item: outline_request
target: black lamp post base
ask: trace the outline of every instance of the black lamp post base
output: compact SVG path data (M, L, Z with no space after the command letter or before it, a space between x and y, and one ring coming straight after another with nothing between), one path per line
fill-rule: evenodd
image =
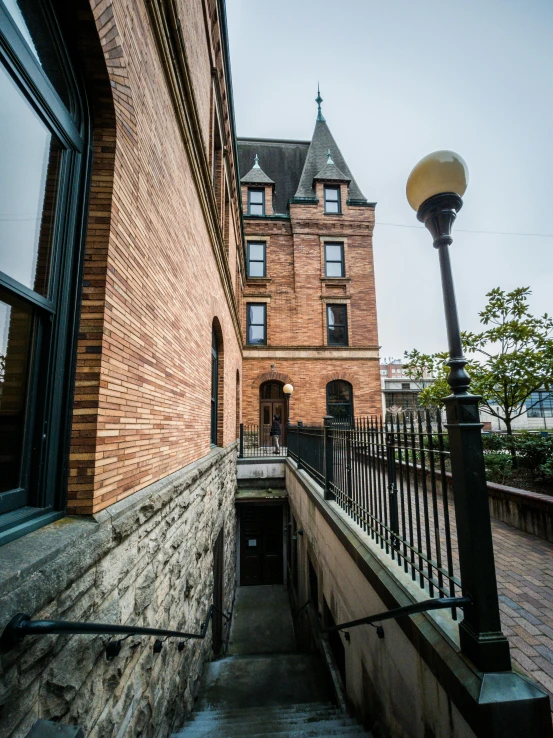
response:
M501 631L489 633L475 633L469 625L462 621L459 627L459 633L461 650L481 672L498 672L511 670L511 662L509 644L507 639Z

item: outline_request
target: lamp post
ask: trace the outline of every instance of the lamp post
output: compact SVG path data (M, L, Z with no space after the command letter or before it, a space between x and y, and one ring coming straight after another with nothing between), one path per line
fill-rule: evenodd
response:
M288 383L283 386L283 393L285 394L286 404L286 429L287 431L290 423L289 406L290 398L293 392L293 386Z
M450 444L452 481L457 527L460 569L463 592L471 597L472 604L464 608L464 618L459 627L461 650L484 672L509 670L511 666L508 641L501 630L488 498L479 415L479 397L468 392L470 378L465 369L467 361L463 353L449 252L452 242L451 231L468 184L468 170L463 158L450 151L438 151L423 158L412 170L407 183L407 199L432 236L439 257L449 353L448 365L450 369L447 381L453 393L444 399Z

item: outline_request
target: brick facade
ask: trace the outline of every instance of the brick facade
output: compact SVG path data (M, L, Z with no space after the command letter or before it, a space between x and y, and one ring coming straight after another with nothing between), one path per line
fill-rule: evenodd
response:
M326 411L326 384L336 378L351 382L355 415L380 414L382 410L378 358L378 339L372 241L374 225L374 206L349 206L347 186L341 185L342 214L328 215L324 213L323 183L316 183L317 204L290 204L288 217L266 217L245 217L245 240L266 242L266 278L247 279L243 295L242 328L245 345L243 367L243 421L248 423L259 423L259 386L273 370L295 387L290 404L290 420L321 423ZM267 304L267 346L248 346L246 334L246 305L255 302ZM347 305L348 347L327 346L327 304ZM343 243L345 278L325 278L324 245L326 241ZM243 203L247 203L247 186L242 185ZM273 187L266 186L266 204Z

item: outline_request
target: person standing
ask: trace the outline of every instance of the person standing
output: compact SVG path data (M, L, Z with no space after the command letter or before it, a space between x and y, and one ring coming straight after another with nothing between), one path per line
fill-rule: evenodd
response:
M270 434L273 440L273 447L276 455L279 455L280 453L279 441L281 433L281 426L280 417L277 413L273 418L271 427Z

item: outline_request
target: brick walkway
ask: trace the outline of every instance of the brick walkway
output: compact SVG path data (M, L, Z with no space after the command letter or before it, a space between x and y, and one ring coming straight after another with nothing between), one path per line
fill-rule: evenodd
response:
M529 676L549 693L553 708L553 544L513 528L496 520L492 520L494 547L503 631L510 641L512 658L518 668Z

